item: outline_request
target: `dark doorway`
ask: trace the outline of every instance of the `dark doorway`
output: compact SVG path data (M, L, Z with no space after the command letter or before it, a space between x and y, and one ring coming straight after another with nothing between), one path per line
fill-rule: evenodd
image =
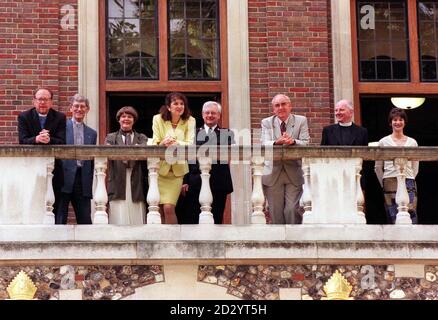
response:
M109 132L113 132L119 129L119 125L116 119L116 114L119 109L124 106L132 106L139 112L139 119L133 128L137 131L145 134L151 138L152 136L152 119L154 115L158 114L159 110L164 103L165 98L165 94L146 94L125 93L121 94L109 94L108 98L109 108L108 115L109 123L108 127ZM196 119L197 127L202 125L203 122L201 112L202 114L202 107L205 102L211 100L216 101L220 101L220 94L212 93L208 93L206 94L186 94L189 103L189 107L192 112L192 116Z
M405 130L405 134L413 138L418 142L419 146L438 146L438 96L426 97L425 103L418 108L410 110L406 110L408 117L408 123ZM424 162L420 162L419 172L416 178L418 193L418 205L417 207L419 224L438 224L438 203L435 186L438 178L438 162ZM362 125L368 129L369 137L369 142L377 142L383 137L392 133L387 120L389 112L393 107L389 96L361 96L361 109ZM381 210L383 206L377 205L377 210L371 214L379 221L383 220ZM382 199L376 198L376 203L380 201Z

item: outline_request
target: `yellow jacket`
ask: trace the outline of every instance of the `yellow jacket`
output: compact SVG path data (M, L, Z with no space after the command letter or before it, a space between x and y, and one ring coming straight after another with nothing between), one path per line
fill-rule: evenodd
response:
M196 127L196 120L192 117L184 121L180 120L177 127L173 129L170 121L164 121L160 114L153 116L153 134L152 145L159 145L164 138L170 136L177 140L178 145L190 145L194 143ZM184 176L188 171L188 166L187 162L180 162L171 165L164 161L161 161L160 165L159 174L163 176L167 175L171 169L176 177Z

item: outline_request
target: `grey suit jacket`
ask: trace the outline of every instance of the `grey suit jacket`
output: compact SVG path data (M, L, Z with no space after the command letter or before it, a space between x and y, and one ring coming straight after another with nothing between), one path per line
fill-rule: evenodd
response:
M83 196L86 197L92 198L92 189L94 162L90 160L85 160L87 161L83 161L81 174L82 178L82 186ZM77 167L77 160L63 160L64 184L61 191L65 193L72 193ZM95 145L97 140L97 132L93 129L89 127L84 124L84 145ZM66 141L67 145L74 145L74 141L73 124L72 120L67 120L66 129Z
M301 166L301 160L294 160L274 162L266 160L265 163L264 174L262 178L262 183L267 186L273 186L278 179L283 167L292 184L298 186L304 184L303 173ZM310 139L307 121L306 117L292 114L288 118L286 131L291 137L295 139L297 147L298 146L308 145ZM277 116L272 116L262 120L262 144L266 146L272 146L277 139L281 137L281 132L280 127L276 120Z

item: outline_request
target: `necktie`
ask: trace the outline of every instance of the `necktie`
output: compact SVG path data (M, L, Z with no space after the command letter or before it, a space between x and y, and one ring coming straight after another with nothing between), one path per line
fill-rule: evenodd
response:
M280 128L282 136L286 131L286 123L284 122L282 122Z
M74 126L74 144L77 145L82 145L84 144L83 133L83 129L82 124L78 123L75 123ZM82 167L82 163L83 164L81 160L77 160L77 165L78 167Z
M208 135L210 135L213 131L213 130L210 126L208 129Z
M131 145L131 134L129 133L127 133L125 137L125 145Z

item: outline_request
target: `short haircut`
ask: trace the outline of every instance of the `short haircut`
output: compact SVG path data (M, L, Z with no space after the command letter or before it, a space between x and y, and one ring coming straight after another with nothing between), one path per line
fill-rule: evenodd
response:
M341 99L343 100L339 100L336 104L335 107L337 107L341 105L346 105L350 110L354 110L354 107L352 101L345 99Z
M397 108L393 108L390 112L388 116L388 121L389 125L391 125L394 118L399 117L404 120L405 124L407 124L408 120L408 118L406 112L402 109Z
M173 92L168 94L167 94L165 98L165 103L166 104L161 107L160 112L161 116L164 121L171 121L171 114L169 110L168 109L173 101L177 100L178 99L182 100L184 104L184 111L181 117L182 120L186 120L191 116L191 112L188 106L188 101L185 95L181 93L177 92Z
M217 102L213 101L209 101L205 102L202 108L202 112L205 112L205 109L211 106L216 106L218 110L218 111L221 115L222 111L222 109L221 105Z
M287 99L290 104L291 102L291 100L287 95L283 94L276 94L271 101L272 106L274 104L274 100L278 97L283 97Z
M85 103L88 109L90 107L89 104L89 100L84 96L79 94L75 94L74 96L70 98L70 105L72 105L76 102L81 103Z
M134 107L130 106L125 106L121 108L120 108L117 113L116 116L116 120L119 121L121 116L125 113L130 115L134 117L134 121L135 123L138 119L138 114Z
M33 94L33 97L36 98L36 94L41 90L45 90L49 92L50 96L50 100L51 98L52 100L54 95L52 90L42 87L40 87L36 89Z

